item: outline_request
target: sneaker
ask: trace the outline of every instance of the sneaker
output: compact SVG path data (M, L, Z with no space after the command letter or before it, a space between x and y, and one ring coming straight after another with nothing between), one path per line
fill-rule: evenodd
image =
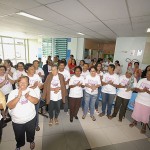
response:
M107 115L108 119L112 120L110 119L112 119L110 115Z
M20 148L16 148L15 150L20 150Z
M66 112L66 115L69 115L69 112Z
M113 119L115 117L113 116L109 116L109 119Z
M103 117L105 114L104 113L100 113L99 116L99 117Z
M59 123L58 119L57 118L53 119L55 120L55 124L58 125Z
M88 110L88 114L90 115L90 110Z
M75 116L75 119L78 119L78 116Z
M95 121L96 121L96 120L95 116L91 116L92 120Z
M86 116L84 115L83 114L82 119L85 119Z
M53 119L50 119L49 125L52 126L53 124Z
M122 122L122 119L117 120L120 122Z
M36 143L32 142L30 144L30 149L33 150L35 148L35 144Z
M98 110L95 110L95 112L98 116L100 114Z
M40 131L40 127L38 125L35 129L36 131Z

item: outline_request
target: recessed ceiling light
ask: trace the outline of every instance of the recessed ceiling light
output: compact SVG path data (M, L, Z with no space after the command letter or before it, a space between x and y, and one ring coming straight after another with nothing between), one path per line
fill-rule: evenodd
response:
M149 29L148 27L147 32L150 32L150 28Z
M80 35L86 35L80 32L76 33Z
M44 20L40 18L29 14L24 12L15 13L18 15L24 16L29 18L41 21Z

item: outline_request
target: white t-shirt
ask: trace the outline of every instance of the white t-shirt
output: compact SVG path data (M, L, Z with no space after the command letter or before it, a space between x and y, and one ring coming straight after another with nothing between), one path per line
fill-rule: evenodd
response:
M27 76L27 73L25 71L21 71L17 70L13 73L13 80L18 80L20 76L21 78L22 74L23 76ZM17 82L15 85L17 89L18 87Z
M101 70L99 74L98 73L96 74L103 77L104 74Z
M51 92L50 95L50 100L55 101L61 100L62 98L61 90L60 89L58 93L54 93L54 91L49 91ZM51 88L55 88L60 87L60 81L58 75L58 73L55 77L54 75L53 78L51 82L51 86L50 84Z
M84 88L77 86L73 88L70 88L69 97L78 98L84 97L83 96L83 89ZM84 78L82 76L78 77L74 75L73 75L70 80L69 83L69 85L74 85L78 83L79 82L83 84L81 85L85 85Z
M65 69L69 71L70 70L68 66L68 63L65 67Z
M137 96L135 101L139 103L150 107L150 94L149 94L146 92L139 92ZM150 92L150 81L147 80L147 78L144 78L140 80L139 81L137 85L137 88L142 89L146 88L145 87L149 89Z
M29 87L32 87L37 80L41 85L42 83L42 81L40 77L38 76L40 75L34 74L32 77L28 76L29 78L29 85L30 83ZM37 96L39 100L40 99L40 95L41 97L40 92L39 86L38 88L37 86L34 90L36 94L36 98Z
M42 76L44 76L44 72L42 68L39 67L36 71L35 73L38 75L40 72ZM43 78L41 77L40 77L41 79Z
M85 84L92 85L96 85L94 86L98 85L101 85L100 77L97 75L94 77L90 76L92 75L87 75L86 79L85 80ZM92 89L87 87L85 87L85 91L90 94L93 95L99 94L98 93L98 88L96 89L92 92Z
M39 97L36 97L36 94L34 90L30 88L27 88L26 90L22 92L22 95L19 101L16 105L16 107L10 110L11 109L8 109L9 113L12 118L12 121L15 123L19 124L23 124L30 121L31 120L35 117L36 113L35 109L35 105L25 98L25 94L29 92L29 95L37 98ZM18 96L18 89L14 89L16 90L11 91L8 97L8 99L7 104L16 97Z
M130 99L132 95L132 91L127 91L127 88L118 88L118 90L117 95L122 98L126 99ZM123 86L127 85L129 81L130 78L127 78L126 75L121 75L123 76L120 76L119 80L119 84L121 84ZM134 77L134 82L133 87L136 87L137 83L136 79Z
M118 75L114 73L113 75L108 74L110 73L105 73L103 76L103 77L102 81L106 83L108 83L110 81L114 82L112 83L118 85L119 83L119 76ZM112 94L116 94L116 87L113 86L109 84L102 86L102 92L105 93Z
M48 72L51 72L51 66L48 65Z
M8 79L4 86L0 88L0 89L4 95L7 95L8 94L13 90L12 85L9 81ZM0 83L2 83L5 79L5 74L4 76L0 76ZM8 77L9 79L13 80L13 79L9 74Z
M82 71L81 76L83 76L84 79L86 79L86 76L90 74L89 70L88 70L85 72Z
M70 72L67 70L65 68L63 72L58 71L60 72L59 73L63 75L65 80L65 81L70 80ZM66 89L70 88L69 87L68 83L66 86Z

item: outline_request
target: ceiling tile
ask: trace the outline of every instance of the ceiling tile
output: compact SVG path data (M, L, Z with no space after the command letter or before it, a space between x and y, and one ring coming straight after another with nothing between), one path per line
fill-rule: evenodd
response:
M1 5L2 4L5 4L14 8L16 8L22 10L31 8L35 7L40 6L40 4L32 0L0 0Z
M150 15L150 0L127 0L128 4L131 17L139 16Z
M84 26L100 34L106 36L104 37L110 38L114 37L115 39L116 35L115 33L114 33L107 27L102 23L100 22L91 22L89 23L85 23Z
M0 16L2 17L14 14L14 13L18 12L18 9L12 8L11 6L3 5L5 4L0 4Z
M61 14L62 14L68 18L69 18L77 22L85 22L94 21L98 21L96 17L94 16L84 7L77 1L73 0L65 0L63 1L62 1L58 3L48 4L47 6L52 9Z
M37 7L33 9L27 10L27 12L38 17L42 18L42 19L50 21L54 23L62 25L69 24L74 24L74 22L66 18L61 15L60 15L57 13L51 10L44 6L39 6L41 7Z
M58 2L62 1L63 0L34 0L42 4L48 4Z
M128 14L126 6L125 0L93 0L95 1L91 0L78 0L80 1L92 12L100 19L103 20L116 19L123 18L127 18L129 17Z
M128 19L120 19L116 20L112 20L104 21L105 24L111 29L119 36L129 36L133 35L132 28L130 22L130 20Z

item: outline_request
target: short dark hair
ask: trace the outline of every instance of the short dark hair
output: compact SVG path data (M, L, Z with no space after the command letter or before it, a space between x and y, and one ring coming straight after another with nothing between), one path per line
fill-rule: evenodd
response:
M80 63L82 61L85 65L85 61L84 60L80 60Z
M115 68L115 65L113 64L109 64L109 68L110 66L113 70L114 72Z
M66 63L65 62L61 60L60 62L59 60L58 67L60 64L64 64L65 67L66 65Z
M134 62L134 66L136 64L138 64L139 67L139 62Z
M16 66L17 69L19 64L23 65L23 68L25 66L23 62L18 62Z
M84 65L88 65L89 67L89 64L88 63L84 63Z
M91 71L91 69L95 69L96 73L97 72L97 68L95 66L91 66L93 67L90 67L89 71Z
M102 64L99 62L98 61L95 65L96 69L99 64L100 64L102 68Z
M74 73L78 68L82 73L82 68L80 66L76 66L74 69Z
M33 63L38 62L39 64L39 61L38 60L34 60Z
M6 72L7 68L3 65L0 65L0 68L4 68Z
M9 64L10 64L11 67L13 67L13 62L12 64L11 60L7 59L5 60L3 61L5 61Z
M70 57L74 57L74 55L70 55Z
M25 72L31 67L34 65L30 63L27 63L24 68L25 68Z

